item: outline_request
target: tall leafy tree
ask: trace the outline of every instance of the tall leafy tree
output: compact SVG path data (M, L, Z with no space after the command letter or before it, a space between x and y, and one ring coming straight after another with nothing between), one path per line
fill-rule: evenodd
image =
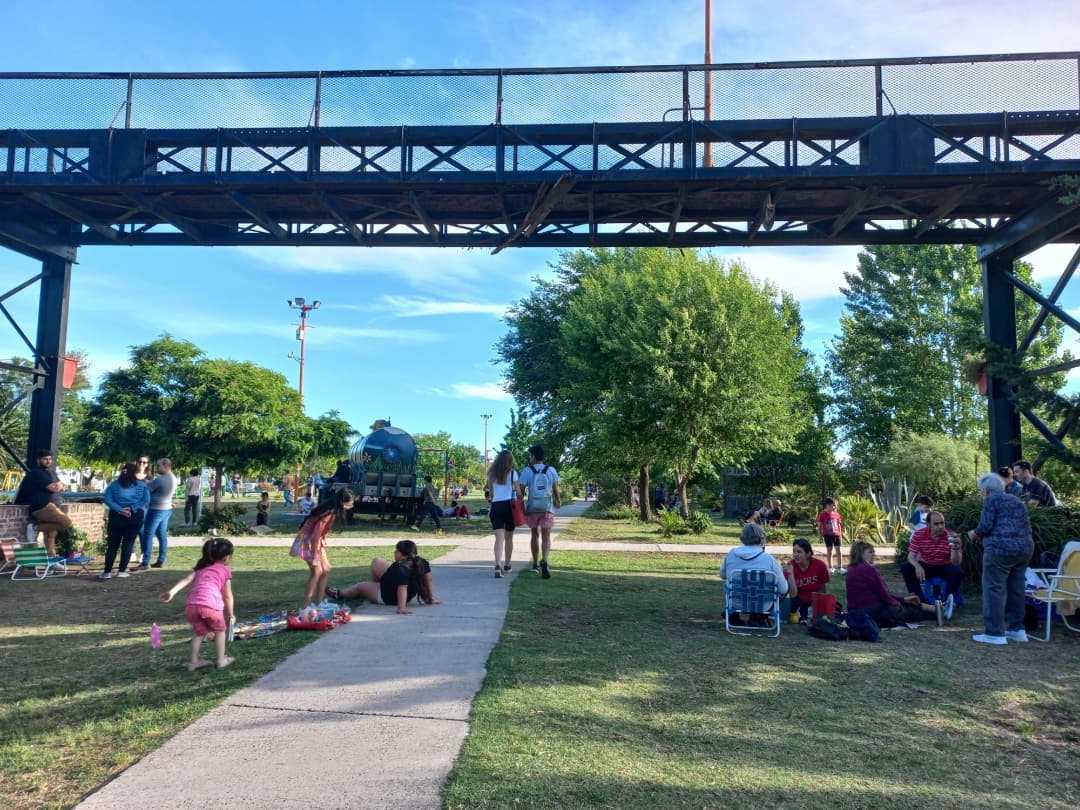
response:
M225 470L273 469L311 455L342 455L347 449L348 424L331 413L315 421L302 413L299 396L282 375L248 363L209 358L193 344L164 335L155 342L133 348L131 366L108 374L74 442L85 453L120 463L140 452L170 457L182 467L192 463L207 463L216 468L219 483ZM220 506L220 488L215 492L215 509Z
M507 427L507 431L503 438L500 450L510 450L514 457L516 465L520 468L528 463L528 448L539 441L529 420L524 406L519 405L515 411L511 411L511 420Z
M962 373L970 357L985 357L982 311L981 272L973 246L871 246L859 254L857 271L845 273L845 309L840 321L841 331L827 352L832 372L835 424L841 436L849 442L852 459L866 465L886 450L894 437L906 432L927 435L936 433L984 444L986 429L986 401ZM1052 356L1062 340L1060 326L1048 322L1033 356L1044 358ZM1034 313L1033 301L1017 296L1018 331L1024 330ZM1031 266L1018 261L1016 275L1031 283Z
M639 470L652 462L672 471L686 512L686 483L701 464L743 462L755 449L789 447L792 440L791 418L800 366L796 334L783 320L776 291L755 283L740 263L725 264L689 251L630 249L579 252L563 255L556 281L541 286L510 315L511 333L503 357L510 365L510 387L564 443L582 470L592 476L613 470L594 468L595 460ZM557 336L553 352L546 343ZM548 307L538 314L536 304Z

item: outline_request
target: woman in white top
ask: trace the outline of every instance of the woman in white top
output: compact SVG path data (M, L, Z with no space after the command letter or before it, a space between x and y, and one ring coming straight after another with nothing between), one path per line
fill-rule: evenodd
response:
M200 472L197 468L192 468L188 477L185 481L185 488L186 494L184 512L184 521L183 526L193 526L197 524L201 516L201 506L202 484Z
M494 546L495 568L495 577L500 578L511 569L510 562L512 556L514 523L511 507L512 499L521 495L513 454L508 450L502 450L496 457L489 469L487 477L487 498L490 505L490 518L495 536Z

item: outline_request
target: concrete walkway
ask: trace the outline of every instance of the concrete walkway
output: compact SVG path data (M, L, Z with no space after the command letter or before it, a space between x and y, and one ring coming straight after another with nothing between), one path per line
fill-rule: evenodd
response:
M471 702L486 674L486 661L499 636L507 608L509 584L529 558L528 529L515 531L515 571L502 580L493 577L492 536L471 538L432 564L439 606L416 606L414 614L401 616L391 607L365 604L355 610L352 622L325 634L246 689L240 691L83 801L82 808L351 808L440 808L440 791L468 733ZM581 501L563 508L556 519L556 532L590 505ZM252 641L236 642L231 651L240 657ZM553 576L558 576L558 544L553 551ZM449 540L426 535L417 539L435 544ZM192 677L214 677L210 671ZM379 545L395 542L383 537Z

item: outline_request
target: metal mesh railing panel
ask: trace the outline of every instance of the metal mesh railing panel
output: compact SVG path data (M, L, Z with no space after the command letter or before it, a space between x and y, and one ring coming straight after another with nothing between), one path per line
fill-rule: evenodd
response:
M712 71L712 106L711 115L713 120L871 116L875 114L875 93L874 70L873 66L848 66L775 69ZM694 72L691 79L693 107L703 104L705 72Z
M214 79L192 78L143 78L134 80L132 99L132 127L154 129L253 128L301 128L309 126L315 99L315 78L228 78Z
M503 90L502 123L510 124L558 122L563 123L607 123L663 120L668 110L681 111L683 105L682 70L617 73L510 74L504 77ZM669 117L682 118L672 112Z
M25 78L0 78L0 129L104 129L116 122L117 127L125 125L123 109L127 91L126 79Z
M882 87L898 114L949 114L1063 110L1080 108L1077 61L1073 59L925 64L884 65L882 69ZM888 114L892 110L886 102L884 110Z
M322 127L397 126L492 124L496 119L497 103L497 75L424 75L396 76L362 76L328 77L323 80L320 110L320 122Z

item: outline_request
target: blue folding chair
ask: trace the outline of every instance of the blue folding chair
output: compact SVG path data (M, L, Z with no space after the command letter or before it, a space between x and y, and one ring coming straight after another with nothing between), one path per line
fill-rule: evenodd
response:
M946 579L942 577L934 576L932 577L927 577L923 583L923 591L922 596L924 601L931 604L938 600L944 602L948 595L948 583ZM963 597L959 589L954 594L954 605L961 606L964 604Z
M745 569L732 572L730 577L724 582L725 604L725 629L731 634L747 636L758 634L773 637L779 637L781 624L780 607L781 596L778 581L773 571L761 569ZM732 626L730 617L734 614L758 614L766 616L766 625L760 627L748 626Z

